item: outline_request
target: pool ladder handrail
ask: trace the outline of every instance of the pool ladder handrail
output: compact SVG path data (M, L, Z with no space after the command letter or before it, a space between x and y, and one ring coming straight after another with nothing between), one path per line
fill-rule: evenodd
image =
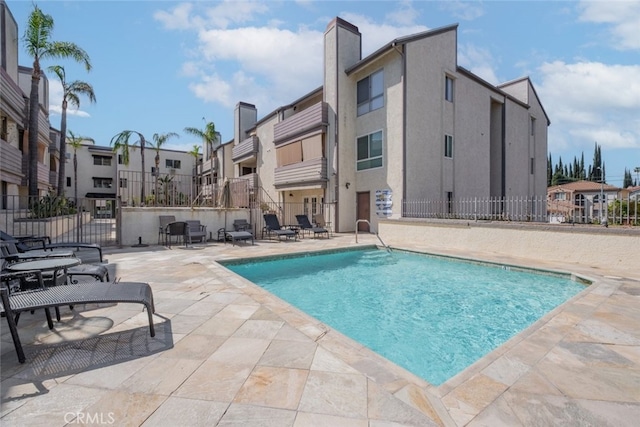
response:
M374 231L373 228L370 223L369 220L363 219L359 219L356 221L355 228L355 239L357 244L358 242L358 224L362 222L366 222L369 226L370 233L376 235L376 236L383 246L384 247L385 247L387 251L391 252L391 251L390 247L385 244L377 232Z

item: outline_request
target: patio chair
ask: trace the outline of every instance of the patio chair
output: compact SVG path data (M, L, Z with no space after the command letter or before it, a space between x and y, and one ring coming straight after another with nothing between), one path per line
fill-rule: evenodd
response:
M251 231L252 227L250 223L245 219L235 219L233 223L234 231Z
M186 231L186 244L193 244L194 241L201 242L206 242L206 225L201 224L199 220L188 220L184 222L187 224Z
M327 239L330 236L327 229L320 227L314 227L310 222L307 215L296 215L296 219L304 236L304 233L313 233L315 239L318 234L326 234Z
M313 215L313 222L316 227L319 227L327 229L329 233L330 236L332 232L331 223L332 222L329 222L325 221L324 215L320 213L318 214Z
M100 263L103 261L102 249L100 245L96 244L80 242L71 242L51 243L49 236L16 238L0 230L0 240L11 243L14 243L19 252L24 253L36 250L47 250L51 251L55 249L61 249L66 248L71 249L75 248L76 250L83 249L89 249L98 251ZM29 245L33 243L33 247Z
M35 252L20 253L14 243L8 242L0 242L0 253L5 260L9 263L55 257L76 257L72 252L51 252L47 251L34 253ZM70 267L66 270L68 276L72 283L78 283L77 276L83 277L87 276L103 282L109 281L109 273L107 267L102 264L81 264L81 265ZM44 273L45 280L52 280L51 274ZM66 279L65 277L62 281Z
M160 215L159 218L158 242L159 246L161 242L165 245L167 240L166 231L166 227L169 223L177 221L174 215Z
M285 229L281 226L277 217L275 214L264 214L265 227L263 229L262 237L264 238L265 232L270 239L272 234L278 237L279 241L281 237L286 237L287 240L291 238L297 239L298 233L294 230L289 229Z
M184 243L186 247L187 243L186 235L187 231L187 223L183 221L173 221L175 222L168 223L165 227L165 233L166 239L165 244L170 248L172 243L173 237L176 236L176 242L180 241L181 238Z
M0 274L0 313L5 314L19 362L24 363L26 359L18 333L17 324L20 313L40 309L46 309L48 327L53 330L53 322L48 308L56 308L60 306L69 305L100 303L138 303L144 305L147 311L151 338L155 336L153 317L155 311L151 287L146 283L129 282L109 283L84 283L50 287L45 286L39 271L30 271L18 273ZM10 282L26 275L36 275L39 284L36 289L14 292L10 291Z

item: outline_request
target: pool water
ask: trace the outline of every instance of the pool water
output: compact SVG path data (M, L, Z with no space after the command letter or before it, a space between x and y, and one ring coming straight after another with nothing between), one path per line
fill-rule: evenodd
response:
M435 385L441 384L530 325L545 314L582 290L584 286L565 276L535 273L507 267L487 265L407 252L371 249L329 253L242 263L224 264L228 268L319 320Z

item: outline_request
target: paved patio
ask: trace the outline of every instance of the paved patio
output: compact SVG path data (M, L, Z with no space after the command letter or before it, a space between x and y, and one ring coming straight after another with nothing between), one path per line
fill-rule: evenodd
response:
M534 267L571 271L595 280L593 285L443 385L434 387L213 262L217 260L356 246L353 234L324 239L305 239L298 242L258 242L253 246L214 243L185 249L156 247L106 251L112 273L124 281L143 281L151 283L156 303L156 338L149 337L146 315L138 305L125 304L62 308L63 319L49 332L42 311L21 316L19 327L28 362L19 365L5 321L1 323L1 421L3 426L113 425L270 426L485 426L574 425L612 426L637 425L640 413L640 269L637 265L612 272L579 265L543 264L476 253L451 253L447 254ZM359 245L378 243L374 235L359 235Z

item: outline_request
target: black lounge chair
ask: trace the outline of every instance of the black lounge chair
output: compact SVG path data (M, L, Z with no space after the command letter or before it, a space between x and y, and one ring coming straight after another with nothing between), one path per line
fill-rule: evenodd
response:
M277 236L279 240L283 236L288 239L292 238L297 239L298 235L297 231L289 229L284 229L282 228L276 215L274 214L264 214L265 227L263 229L263 238L265 233L266 233L269 238L273 234Z
M165 226L165 245L170 248L172 243L172 237L175 236L178 243L181 238L184 243L186 248L187 244L187 232L188 224L183 221L177 221L169 223Z
M71 249L77 249L75 250L86 249L97 250L99 255L100 262L103 262L102 248L97 244L78 242L69 242L51 243L49 236L16 238L0 230L0 240L7 242L14 243L19 252L24 253L31 251L38 250Z
M314 227L310 222L307 215L296 215L296 219L300 228L303 233L313 233L315 238L319 234L326 234L326 237L329 238L329 233L327 229L320 227Z
M83 283L49 287L45 287L40 270L27 272L0 274L0 281L3 285L0 289L0 312L5 314L9 328L20 363L24 363L26 359L18 334L17 323L21 312L45 309L49 328L53 330L53 322L48 309L66 305L100 303L138 303L144 305L147 311L151 338L155 336L153 317L155 311L151 287L146 283L130 282L108 283ZM10 292L10 282L26 275L37 276L39 284L37 288L24 291Z

